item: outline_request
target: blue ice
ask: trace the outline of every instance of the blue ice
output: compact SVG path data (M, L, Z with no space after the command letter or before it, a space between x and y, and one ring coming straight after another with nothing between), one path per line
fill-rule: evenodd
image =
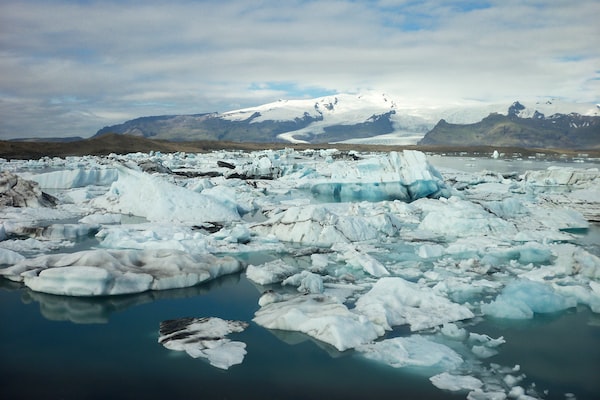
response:
M554 291L551 286L543 283L525 280L509 283L495 301L481 306L482 312L487 315L499 318L518 319L528 319L533 317L534 313L549 313L558 312L576 306L577 302L574 298L562 296Z

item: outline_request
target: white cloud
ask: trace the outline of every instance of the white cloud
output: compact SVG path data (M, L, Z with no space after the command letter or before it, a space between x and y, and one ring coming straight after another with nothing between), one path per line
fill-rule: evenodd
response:
M575 101L599 101L600 83L597 16L600 12L600 3L594 0L521 1L370 1L242 1L102 2L7 0L0 7L0 138L48 135L90 135L104 125L121 122L125 116L222 111L292 96L373 89L403 96L441 102L472 98L488 101L507 101L537 96L558 96ZM72 101L52 104L52 99L72 99Z

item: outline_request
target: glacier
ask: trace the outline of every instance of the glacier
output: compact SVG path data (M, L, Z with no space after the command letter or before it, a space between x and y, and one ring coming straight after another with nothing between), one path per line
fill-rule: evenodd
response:
M300 332L331 353L345 353L396 368L418 368L441 390L466 392L469 398L501 398L526 394L513 366L500 366L487 361L502 350L504 340L471 331L472 325L483 319L507 320L528 319L582 307L600 313L600 257L579 243L577 233L587 231L598 222L600 173L597 168L558 167L507 174L434 167L430 156L418 151L381 152L352 152L286 149L244 152L222 150L204 154L178 153L145 153L60 159L0 160L2 172L0 227L0 277L22 284L48 306L43 311L57 319L92 322L105 320L105 309L94 313L89 298L111 295L119 305L119 295L139 293L139 301L151 301L172 288L192 288L225 275L243 274L256 289L257 307L252 319L234 324L274 331ZM221 330L216 341L182 343L159 335L161 342L224 369L243 362L248 346L227 339ZM221 318L184 320L179 326L203 337L205 327L228 326ZM72 305L60 309L48 295L69 296ZM493 159L502 163L502 154Z

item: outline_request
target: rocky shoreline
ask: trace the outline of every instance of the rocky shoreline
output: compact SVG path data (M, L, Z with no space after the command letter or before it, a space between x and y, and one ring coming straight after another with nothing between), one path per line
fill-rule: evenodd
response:
M176 152L202 153L220 150L231 150L250 151L291 148L296 150L333 148L343 151L379 151L383 152L396 151L407 149L439 154L477 156L490 156L496 150L502 153L527 157L541 154L550 159L555 158L560 159L580 157L600 158L600 150L544 149L538 149L514 147L470 146L419 146L415 145L405 146L371 145L364 144L326 143L318 144L262 143L215 141L176 142L150 139L126 135L108 134L98 137L67 142L30 140L16 141L0 141L0 157L6 159L38 159L44 157L59 157L93 155L124 154L150 151L167 153Z

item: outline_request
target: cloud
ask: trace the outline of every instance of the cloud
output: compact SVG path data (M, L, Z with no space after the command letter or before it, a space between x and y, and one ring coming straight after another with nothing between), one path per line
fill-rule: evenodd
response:
M597 17L600 13L600 3L594 0L570 1L413 1L409 0L351 1L266 0L250 2L240 0L208 1L76 1L6 0L0 6L0 138L27 136L89 136L105 125L144 115L225 111L283 98L317 96L329 93L376 90L410 99L441 103L469 98L485 101L507 101L539 96L557 96L574 101L599 101L600 85Z

